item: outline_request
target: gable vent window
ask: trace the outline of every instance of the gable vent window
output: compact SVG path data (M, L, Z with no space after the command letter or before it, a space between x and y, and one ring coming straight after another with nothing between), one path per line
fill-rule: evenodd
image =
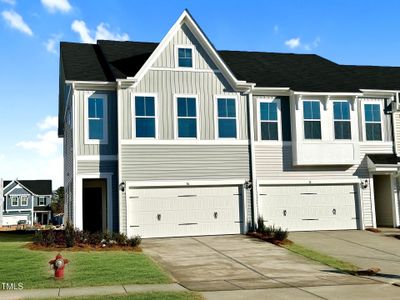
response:
M320 106L320 102L318 101L304 101L303 104L304 129L304 135L305 139L321 139L321 127Z
M192 68L193 66L192 49L190 48L178 48L178 65L179 67L188 68Z
M156 131L155 102L155 98L151 96L136 96L135 99L135 114L136 138L156 138Z
M365 128L366 134L366 140L371 141L381 141L382 139L382 135L381 112L381 108L380 104L365 104L364 107Z
M236 117L236 99L218 98L217 101L217 107L218 129L217 133L219 138L237 138Z
M350 110L350 106L349 102L345 101L340 101L336 102L333 102L334 123L335 139L351 139L351 131Z

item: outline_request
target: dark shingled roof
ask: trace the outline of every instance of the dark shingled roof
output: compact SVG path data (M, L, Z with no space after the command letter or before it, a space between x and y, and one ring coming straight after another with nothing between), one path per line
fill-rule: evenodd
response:
M400 164L400 158L395 155L396 154L368 154L367 156L369 157L374 164L380 164L397 165L399 162Z
M52 195L52 181L50 180L16 180L32 192L38 195ZM11 181L6 179L3 183L4 187L8 185Z

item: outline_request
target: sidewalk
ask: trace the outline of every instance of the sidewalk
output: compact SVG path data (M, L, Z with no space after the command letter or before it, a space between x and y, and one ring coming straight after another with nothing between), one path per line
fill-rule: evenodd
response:
M182 292L187 290L178 284L173 283L171 284L146 284L140 285L136 284L128 285L102 286L85 287L67 288L37 289L33 289L5 291L0 291L0 300L10 300L30 298L52 298L65 297L88 296L120 295L134 293L159 292Z

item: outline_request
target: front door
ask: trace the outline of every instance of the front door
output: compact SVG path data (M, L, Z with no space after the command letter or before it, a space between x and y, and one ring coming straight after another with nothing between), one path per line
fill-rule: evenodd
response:
M102 215L102 187L84 187L83 190L83 229L92 232L102 232L102 222L103 224Z

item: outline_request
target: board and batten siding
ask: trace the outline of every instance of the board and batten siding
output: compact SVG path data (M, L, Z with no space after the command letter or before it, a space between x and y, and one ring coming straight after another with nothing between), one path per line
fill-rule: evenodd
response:
M183 25L176 33L163 51L153 65L153 67L174 68L176 67L176 45L188 45L193 46L195 50L192 54L194 65L196 69L211 70L215 70L216 68L215 64L212 61L196 38L186 24Z
M288 184L292 180L318 180L327 179L325 180L353 179L357 178L362 179L369 179L370 175L368 170L366 154L371 153L393 153L393 143L360 143L360 164L352 166L320 166L294 167L292 164L292 147L291 143L285 143L282 145L264 145L256 143L255 148L256 164L257 176L258 180L288 180ZM372 181L367 188L361 190L364 224L366 226L372 226L372 210L371 192L370 188Z
M115 155L117 152L117 115L116 92L112 91L98 91L95 93L102 94L107 94L107 109L108 122L107 120L108 128L107 127L108 135L108 144L85 144L85 132L86 128L85 119L85 107L86 95L87 91L79 90L75 90L74 93L75 110L78 117L76 121L77 130L76 131L77 135L75 139L77 146L77 155Z
M393 122L394 136L394 140L396 152L397 156L400 156L400 112L394 112L393 115Z

